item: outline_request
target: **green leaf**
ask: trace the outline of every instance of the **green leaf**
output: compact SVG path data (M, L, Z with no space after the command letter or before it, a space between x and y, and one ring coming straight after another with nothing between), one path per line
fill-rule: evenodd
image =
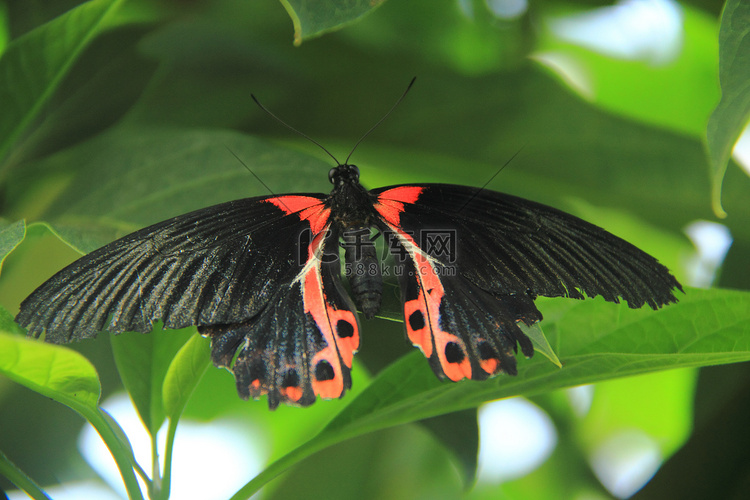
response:
M709 119L707 131L707 142L711 167L712 193L712 204L715 213L720 216L726 215L722 207L722 183L733 147L748 122L750 115L750 4L742 0L727 0L723 11L719 36L720 57L719 69L722 97Z
M26 225L24 220L21 220L14 223L6 224L0 223L0 271L2 270L2 266L7 256L24 240L26 233Z
M165 419L162 390L167 372L175 356L194 329L167 331L157 328L149 334L129 333L110 336L115 360L121 379L137 410L142 421L154 438Z
M4 75L0 83L0 102L4 103L3 112L0 116L0 160L4 159L13 144L39 114L74 63L94 37L107 27L108 21L123 0L92 0L81 5L11 42L0 60L0 74Z
M704 366L750 360L750 292L690 289L680 302L656 311L645 309L634 310L597 300L580 301L559 299L541 301L547 334L553 336L563 365L562 370L537 360L520 363L517 377L500 376L485 382L465 381L461 383L439 382L426 367L421 355L416 352L403 358L385 370L314 438L273 464L238 492L234 499L255 491L290 465L331 444L368 432L476 406L484 402L517 395L534 395L556 389L674 368Z
M293 22L295 35L294 40L295 45L299 45L303 41L340 28L364 16L382 4L386 0L280 0L287 11Z
M98 432L111 452L121 473L130 498L134 500L142 498L133 470L136 464L129 442L117 424L103 411L98 407L101 389L98 375L93 365L82 355L66 347L50 344L37 340L29 340L21 336L0 331L0 374L42 395L67 406L87 419ZM9 316L3 307L3 316Z
M72 164L77 169L48 202L39 217L47 221L55 233L64 241L84 254L137 229L186 212L230 200L269 193L230 152L244 161L249 169L277 192L327 190L329 185L325 175L329 165L311 156L274 145L266 141L234 132L183 128L119 128L57 154L32 166L43 180L45 172L69 171ZM23 198L26 192L34 193L35 189L32 185L14 194L22 197L12 202L22 205L29 203Z
M196 332L180 349L173 359L165 376L162 390L164 411L168 419L178 419L189 398L210 364L210 342Z
M87 359L80 354L68 348L22 337L17 335L0 332L0 373L14 381L82 413L86 410L96 410L101 391L100 384L96 370Z

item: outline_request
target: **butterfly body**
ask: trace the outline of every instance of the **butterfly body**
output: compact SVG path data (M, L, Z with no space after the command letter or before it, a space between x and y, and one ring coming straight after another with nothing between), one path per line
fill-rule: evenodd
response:
M370 240L371 227L378 227L378 215L374 207L376 200L359 182L359 170L356 166L344 164L332 169L329 173L329 179L335 186L325 203L334 215L332 223L340 236L345 250L345 271L356 303L367 319L371 319L380 309L383 286L379 260L375 247Z
M149 331L158 319L167 329L196 325L200 333L211 338L213 363L233 370L239 394L245 398L267 395L271 409L282 402L306 407L318 398L341 397L351 386L352 359L359 346L361 328L355 303L368 319L380 309L384 278L399 280L407 338L426 355L438 378L482 380L502 372L516 374L516 348L529 357L534 349L518 324L532 325L543 318L533 303L536 296L601 296L616 303L622 297L632 308L647 304L654 308L676 301L673 290L682 288L665 267L635 247L600 228L551 207L488 190L444 184L417 184L385 187L368 191L360 184L358 167L344 163L331 170L332 193L275 195L233 201L175 217L136 232L88 254L53 276L23 301L17 320L32 335L57 344L95 336L98 332ZM395 264L385 272L369 233L374 230L384 237L384 244ZM340 246L344 247L344 268L354 301L342 283Z

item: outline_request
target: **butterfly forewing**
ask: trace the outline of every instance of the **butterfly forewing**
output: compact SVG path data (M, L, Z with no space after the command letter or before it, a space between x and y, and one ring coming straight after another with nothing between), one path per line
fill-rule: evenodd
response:
M150 332L152 321L161 320L169 328L180 328L196 324L228 323L246 320L259 312L268 301L268 290L294 278L300 266L296 254L296 233L304 227L297 216L287 216L266 197L234 201L176 217L133 233L83 257L58 273L32 293L22 304L17 320L31 335L39 337L44 331L48 341L61 342L90 337L105 329L117 333L125 331Z
M533 296L564 296L583 298L582 292L591 297L602 295L606 300L618 302L621 297L634 309L648 303L653 309L675 301L674 290L682 288L665 266L643 251L602 229L571 215L541 204L501 193L464 186L429 184L381 188L373 191L382 199L392 199L419 188L419 195L402 200L403 209L398 212L398 226L405 232L423 234L427 231L455 232L455 254L450 255L459 274L486 291L501 295L527 293ZM425 248L425 252L434 252L435 248Z

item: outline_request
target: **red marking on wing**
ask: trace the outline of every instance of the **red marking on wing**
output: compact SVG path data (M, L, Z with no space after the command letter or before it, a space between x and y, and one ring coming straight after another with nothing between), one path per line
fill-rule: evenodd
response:
M421 312L423 319L428 316L424 310L424 303L421 298L404 302L404 315L406 322L407 334L413 345L417 346L428 359L432 354L432 340L429 329L424 326L415 331L408 322L414 312Z
M307 220L310 224L312 233L317 234L325 227L329 220L330 212L329 208L324 207L322 200L313 197L297 195L286 195L267 199L266 201L273 204L289 215L294 214L299 216L301 220Z
M426 187L414 186L401 186L384 191L378 195L378 200L373 206L387 222L395 226L399 226L400 220L400 215L404 209L404 205L415 203Z
M399 201L405 203L415 203L419 197L426 188L423 186L401 186L389 189L380 193L378 197L379 201L386 200Z
M496 374L500 367L500 363L498 359L494 358L489 358L491 359L482 360L480 363L481 368L490 375Z
M291 386L289 387L283 388L279 390L280 394L286 397L290 400L295 402L300 400L303 394L303 390L299 387L295 386Z
M471 365L464 342L457 336L443 330L440 325L440 305L446 292L433 265L423 254L415 252L412 256L414 263L419 291L419 298L404 302L405 323L409 339L429 358L433 355L433 347L444 373L449 379L456 381L466 378L471 378ZM446 356L446 347L451 343L455 343L463 353L463 358L457 362L449 362ZM420 311L426 323L416 331L409 320L414 311ZM401 238L405 239L418 248L412 237L401 230L397 227L391 226L392 230L398 233Z
M359 329L356 318L353 312L345 309L336 309L325 300L319 262L307 269L303 279L302 287L304 310L310 314L327 344L323 349L316 353L310 362L310 366L313 373L312 384L314 393L324 398L333 398L340 397L344 390L344 380L342 372L341 361L351 369L353 357L359 345ZM317 364L323 360L328 361L334 372L334 376L328 380L317 380L314 375ZM324 232L314 236L309 248L309 258L319 258L317 252L324 243ZM339 337L337 329L339 321L347 321L353 329L353 334L348 337Z

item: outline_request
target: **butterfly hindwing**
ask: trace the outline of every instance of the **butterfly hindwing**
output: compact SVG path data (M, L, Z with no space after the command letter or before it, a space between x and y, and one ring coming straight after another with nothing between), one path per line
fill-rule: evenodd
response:
M337 253L337 235L330 235L330 210L324 206L324 196L303 194L238 200L179 216L136 232L88 254L53 276L23 302L17 320L34 337L44 333L48 341L61 343L95 336L98 332L151 331L153 321L161 320L166 328L180 328L193 325L212 338L212 359L219 366L233 366L240 393L246 397L267 394L272 408L282 401L303 405L312 403L316 395L339 398L351 384L349 369L359 342L359 329L351 301L342 290L338 260L324 258L326 253Z
M268 395L269 406L274 409L280 402L304 406L312 404L317 396L328 398L341 397L351 386L350 370L353 356L359 345L359 326L353 305L341 287L340 266L337 260L324 258L338 250L336 234L322 232L312 239L309 246L310 253L308 262L292 283L279 289L266 308L255 318L242 324L202 326L198 331L212 338L212 356L215 365L229 367L235 354L239 350L232 368L235 375L238 392L244 398Z
M455 274L455 269L440 262L422 251L410 235L401 231L398 227L388 225L387 232L395 258L402 298L407 336L427 357L433 370L438 377L456 381L466 378L483 380L502 371L509 374L516 374L515 352L519 343L525 356L533 355L533 347L516 322L522 320L531 323L541 318L530 297L520 296L505 300L494 296Z
M681 287L664 266L637 248L598 227L550 207L500 193L462 186L428 185L393 186L372 190L376 197L375 208L381 218L382 230L392 238L391 252L404 269L398 271L408 338L425 353L437 375L454 380L465 378L482 379L501 371L513 374L516 370L514 354L518 344L526 356L533 354L532 344L519 327L520 322L530 326L543 318L532 301L539 295L583 298L583 293L590 296L601 295L607 300L616 301L622 296L632 308L647 303L655 308L674 301L673 289Z

